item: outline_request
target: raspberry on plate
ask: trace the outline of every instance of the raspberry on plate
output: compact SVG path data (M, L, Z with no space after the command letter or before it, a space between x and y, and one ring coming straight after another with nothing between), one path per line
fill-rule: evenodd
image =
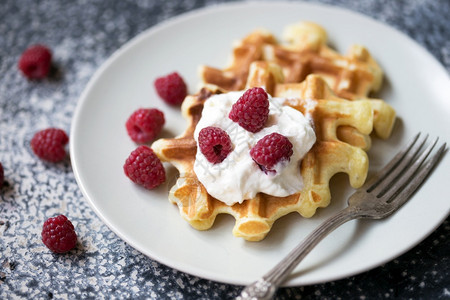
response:
M129 156L126 160L123 168L126 175L128 177L134 182L148 189L152 189L157 187L165 181L165 171L163 166L161 162L152 149L145 145L141 145L134 150Z
M4 171L1 161L0 163L0 188L2 188L4 181Z
M25 76L29 79L42 79L46 77L50 71L52 55L50 50L45 46L40 44L31 46L24 51L21 56L18 63L19 68Z
M293 154L293 146L288 138L278 133L274 133L267 135L258 141L255 146L252 147L250 151L250 155L253 159L265 173L270 172L275 172L274 167L276 164L284 160L289 160L291 155Z
M153 141L160 132L163 127L165 120L163 112L157 109L140 108L131 114L126 123L126 127L128 134L134 142L139 143L145 143Z
M176 71L165 76L160 77L155 80L154 83L155 88L159 96L166 102L171 105L181 105L184 99L187 95L187 87L183 79Z
M72 249L76 246L77 240L77 235L75 231L74 227L70 220L68 220L66 216L62 215L58 215L45 221L43 227L41 234L42 240L45 245L52 251L56 253L63 253L68 251Z
M222 162L228 155L232 150L232 144L229 135L222 129L217 127L209 126L201 129L199 133L198 142L200 150L205 156L208 161L214 164Z
M68 143L69 139L66 133L62 129L54 128L48 128L35 133L31 141L31 147L33 151L39 158L52 162L57 162L63 160L66 156L65 145Z
M237 102L233 104L232 108L229 114L229 118L233 121L238 123L242 127L248 131L255 133L261 130L264 126L268 118L269 112L269 105L268 96L264 89L259 87L255 87L250 89L249 89L239 98Z

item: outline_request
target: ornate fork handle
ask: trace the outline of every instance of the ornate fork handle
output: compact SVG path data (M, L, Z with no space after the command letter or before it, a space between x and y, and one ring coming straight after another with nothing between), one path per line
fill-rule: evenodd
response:
M311 233L303 242L298 245L281 261L263 277L245 288L237 299L243 300L246 299L272 299L279 286L293 270L319 242L335 229L348 221L362 217L362 215L356 207L347 207L324 222Z
M237 299L271 299L280 285L293 270L320 241L335 229L346 222L354 219L363 218L380 219L389 216L404 204L423 181L437 163L446 149L446 142L436 151L434 155L430 155L438 140L437 138L425 148L428 136L419 140L420 132L382 169L353 194L348 199L348 207L342 210L324 222L301 243L297 246L277 265L259 280L245 288Z

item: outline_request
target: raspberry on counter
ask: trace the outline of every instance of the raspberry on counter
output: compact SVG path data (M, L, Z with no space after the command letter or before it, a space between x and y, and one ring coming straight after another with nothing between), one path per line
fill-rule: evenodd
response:
M232 150L232 144L229 136L223 129L216 127L210 126L202 129L199 133L198 142L200 150L205 156L208 161L214 164L222 162L228 155Z
M45 245L52 251L56 253L64 253L72 249L76 246L77 240L77 235L75 231L74 227L70 220L68 220L66 216L62 215L58 215L45 221L43 227L41 234L42 240Z
M265 173L270 172L274 172L273 167L279 162L285 160L289 160L293 152L293 146L288 138L278 133L273 133L268 135L267 135L258 141L255 146L254 145L250 151L250 154L252 158L260 167Z
M65 145L68 143L69 139L66 133L62 129L54 128L47 128L36 133L33 137L30 144L33 151L39 158L52 162L58 162L62 160L66 157Z
M176 71L165 76L160 77L155 80L154 83L155 88L159 96L167 103L171 105L181 105L187 95L187 87L183 79Z
M264 89L259 87L255 87L246 91L238 100L233 106L229 114L229 118L233 121L238 123L243 128L250 132L255 133L261 130L264 126L268 118L269 112L269 107L268 96Z
M126 160L123 168L126 175L128 177L135 183L140 185L148 189L152 189L162 184L165 180L165 170L161 162L152 149L145 145L141 145L131 152L129 156Z
M42 79L46 77L49 73L51 66L52 54L49 48L43 45L37 45L31 46L24 51L19 59L18 66L26 78L30 79Z
M153 141L162 129L165 122L164 113L157 109L153 109L141 108L132 113L126 123L126 127L128 134L133 141L137 143L145 143Z

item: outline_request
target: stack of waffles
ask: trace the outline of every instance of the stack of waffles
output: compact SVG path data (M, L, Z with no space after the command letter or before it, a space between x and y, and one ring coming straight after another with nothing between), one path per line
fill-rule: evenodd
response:
M332 176L339 172L347 173L352 187L357 188L363 184L367 176L369 161L366 151L370 148L372 133L383 139L390 136L395 119L395 110L382 100L368 97L381 87L383 72L364 46L354 45L344 57L327 46L327 36L325 30L317 24L304 22L286 27L282 44L270 33L263 30L254 31L237 43L233 49L229 66L221 69L202 65L199 70L202 86L198 93L187 97L182 106L182 113L187 122L187 127L184 133L173 139L161 139L152 144L152 148L162 161L170 162L178 169L180 176L169 192L169 200L178 205L180 213L195 229L204 230L211 228L217 215L223 213L230 214L236 219L233 234L250 241L260 241L266 236L277 219L291 212L297 212L306 217L312 217L318 208L328 206L331 198L329 183ZM261 193L252 198L230 206L212 197L198 179L193 169L197 150L197 146L193 136L196 125L201 117L204 103L211 95L261 86L274 97L285 98L284 103L310 117L316 136L316 142L301 162L299 170L305 186L300 192L286 197L277 197Z

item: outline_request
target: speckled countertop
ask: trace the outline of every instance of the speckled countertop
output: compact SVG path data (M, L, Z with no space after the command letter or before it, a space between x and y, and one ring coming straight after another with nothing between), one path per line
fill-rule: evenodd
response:
M241 287L201 279L169 268L143 255L125 243L104 225L88 205L76 183L69 159L57 164L42 163L30 151L29 141L37 128L56 126L70 131L71 120L78 98L96 69L119 47L142 31L164 20L190 10L223 2L214 0L155 1L135 0L109 1L105 0L51 1L0 0L0 161L4 166L6 183L0 191L0 299L28 298L33 299L98 298L203 299L231 299L239 294ZM277 299L450 299L450 226L448 218L435 232L407 253L384 265L359 275L333 282L310 286L279 289ZM322 0L317 2L335 5L365 14L392 26L410 36L429 51L450 71L450 2L446 0L390 0L370 1ZM64 256L52 254L41 242L40 233L44 219L63 212L69 215L79 235L79 246ZM46 43L53 51L56 70L49 79L39 82L31 82L24 79L17 69L18 56L29 44Z

